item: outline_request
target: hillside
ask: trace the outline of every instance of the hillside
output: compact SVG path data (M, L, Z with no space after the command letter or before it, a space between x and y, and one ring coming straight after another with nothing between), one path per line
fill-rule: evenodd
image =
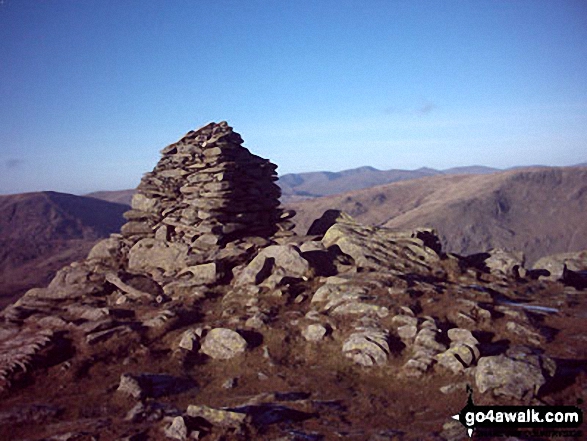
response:
M298 212L295 218L298 232L305 232L315 218L319 217L326 208L334 208L347 212L363 223L398 228L411 228L424 225L436 228L446 249L453 252L467 254L484 251L493 247L499 247L524 251L529 263L544 255L587 248L587 226L584 221L587 210L587 169L583 167L563 168L546 168L517 170L485 175L457 175L437 176L385 185L334 196L287 204Z
M109 191L103 191L93 192L84 196L103 200L110 202L121 204L130 205L132 197L136 190L134 189L127 189L129 190Z
M337 172L316 172L293 174L286 174L280 177L278 182L284 196L297 196L316 197L332 195L398 181L415 179L438 174L443 172L427 168L423 168L416 170L378 170L372 167L359 167L359 168Z
M118 232L123 222L122 213L129 208L125 205L111 203L95 199L53 192L40 192L0 196L0 307L3 307L14 298L31 287L47 283L57 269L70 262L84 257L95 242L113 232Z
M473 166L457 167L440 171L430 168L423 167L416 170L403 170L399 169L385 170L379 170L373 167L366 166L337 172L324 171L286 174L279 177L277 183L282 191L282 201L286 203L324 196L328 196L390 183L421 178L431 176L449 174L487 174L499 171L498 169L482 166ZM101 191L87 194L87 196L118 203L129 204L135 191L134 189L115 191Z

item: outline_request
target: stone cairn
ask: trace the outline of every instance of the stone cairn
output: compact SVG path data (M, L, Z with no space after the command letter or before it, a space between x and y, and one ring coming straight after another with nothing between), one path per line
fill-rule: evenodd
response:
M152 172L145 173L132 200L132 209L124 214L128 221L121 229L122 235L131 242L150 237L169 242L185 243L195 252L202 252L223 246L232 241L246 237L259 237L266 238L292 235L293 222L288 220L293 214L279 209L281 190L275 183L277 166L268 160L252 154L248 149L242 146L243 140L226 122L208 124L198 130L189 132L177 142L168 146L161 151L163 156Z

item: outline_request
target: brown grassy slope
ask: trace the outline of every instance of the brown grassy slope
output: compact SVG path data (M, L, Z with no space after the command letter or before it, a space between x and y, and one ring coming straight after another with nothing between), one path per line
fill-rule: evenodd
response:
M587 168L579 167L563 168L545 168L505 172L486 175L458 175L438 176L395 183L328 197L288 204L298 212L296 218L298 232L305 233L311 222L329 208L335 208L347 212L362 222L373 225L383 225L394 228L409 228L419 226L432 226L438 230L446 250L466 254L484 251L493 247L523 250L529 263L544 255L587 248Z
M40 192L0 196L0 308L4 306L29 288L46 284L57 270L72 261L84 258L95 242L113 232L118 232L123 222L122 213L128 209L127 205L109 203L101 200L53 192Z

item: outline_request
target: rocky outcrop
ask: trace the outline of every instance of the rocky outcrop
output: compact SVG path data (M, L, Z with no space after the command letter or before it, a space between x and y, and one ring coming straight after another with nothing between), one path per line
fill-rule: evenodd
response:
M163 150L163 159L141 182L123 231L95 245L86 259L61 269L47 288L33 289L2 313L0 331L0 391L13 396L0 406L0 413L12 404L41 410L29 397L48 396L53 409L68 409L62 413L51 410L43 418L43 438L94 436L107 429L113 439L325 439L336 438L404 440L416 421L420 428L415 439L430 439L428 429L439 435L448 417L445 407L446 394L462 394L469 383L485 402L532 402L549 390L560 371L549 352L557 333L553 331L560 310L567 320L581 300L571 288L555 282L534 280L521 270L521 257L496 250L478 257L443 254L436 231L424 227L401 231L378 227L365 227L345 213L330 211L315 223L307 237L290 234L292 213L281 212L273 182L275 166L242 148L241 138L224 123L208 125ZM18 423L16 439L38 439L34 426ZM556 302L547 307L528 304L539 299Z
M540 278L547 278L554 281L562 278L563 276L565 265L568 270L575 271L587 271L587 249L586 251L563 253L557 254L544 257L535 262L531 269L539 276L543 276Z
M490 391L495 395L502 395L520 400L524 399L528 401L537 394L539 390L546 382L548 378L554 376L556 369L556 365L552 359L535 354L532 350L526 347L512 347L504 354L496 356L482 357L479 361L475 374L476 385L481 393Z

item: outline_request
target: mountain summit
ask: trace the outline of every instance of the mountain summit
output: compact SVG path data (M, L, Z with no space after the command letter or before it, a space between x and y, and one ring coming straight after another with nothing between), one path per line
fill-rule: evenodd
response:
M98 242L85 259L62 268L45 288L34 288L0 314L0 432L2 439L213 440L332 440L344 438L365 440L462 439L466 428L451 418L473 393L478 404L574 404L582 391L581 363L587 356L583 324L587 301L580 291L585 288L586 253L555 257L544 268L525 269L522 256L499 249L466 257L445 253L433 228L396 229L366 226L341 211L329 210L311 224L307 235L293 234L293 212L279 207L273 164L243 149L241 137L224 122L209 124L163 149L161 161L142 180L120 233Z

